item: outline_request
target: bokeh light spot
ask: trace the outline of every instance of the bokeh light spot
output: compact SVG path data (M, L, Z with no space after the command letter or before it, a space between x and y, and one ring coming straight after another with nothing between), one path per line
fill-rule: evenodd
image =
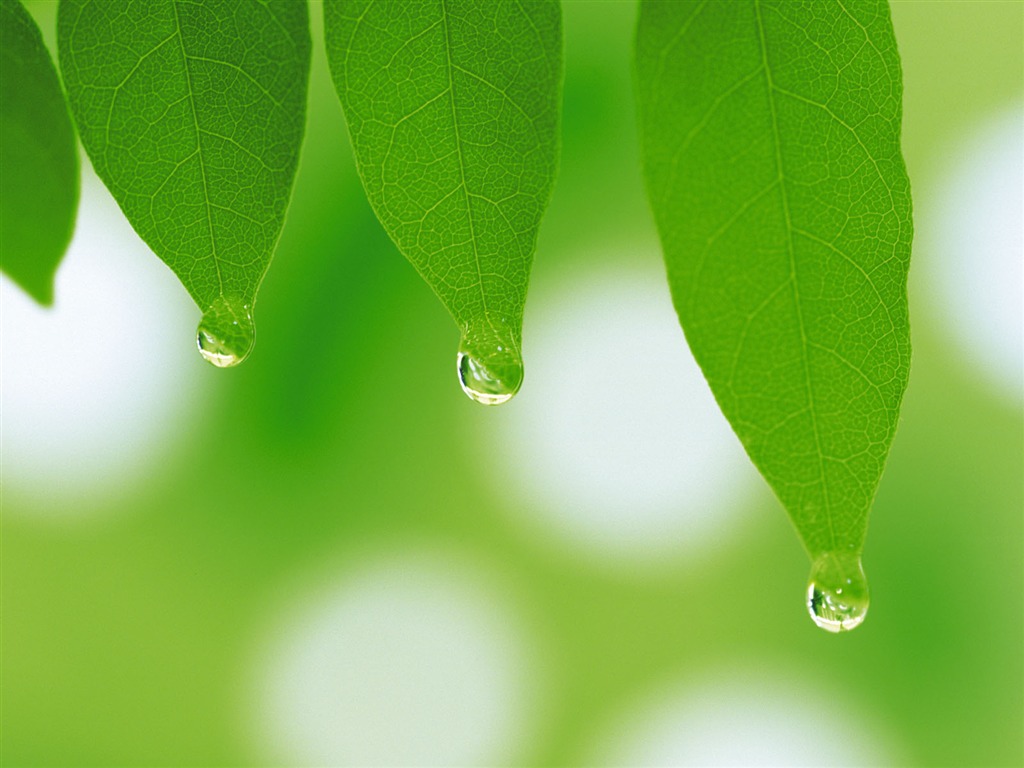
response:
M737 673L731 670L722 670L702 681L677 687L647 701L610 729L593 762L598 765L653 766L851 766L902 765L877 724L865 722L856 707L846 700L836 684L826 692L758 672Z
M932 275L939 301L932 308L966 355L993 386L1018 402L1024 398L1024 209L1024 106L1017 106L994 117L961 144L947 173L937 204L923 206L927 248L935 255Z
M663 271L652 258L651 267L606 271L532 294L525 341L527 379L517 400L485 425L494 430L488 439L501 456L485 466L517 515L530 516L571 546L579 545L606 562L653 562L713 548L727 538L756 475L713 397L688 348L673 309Z
M122 492L141 479L170 448L185 426L202 417L197 413L190 419L190 405L198 401L201 385L191 329L196 320L189 313L192 304L176 280L133 231L109 194L84 162L80 205L75 233L57 277L54 306L44 310L5 277L0 280L0 383L2 390L2 468L4 493L28 500L33 514L67 517L101 508L96 502Z
M529 680L519 629L501 607L501 598L480 586L484 579L470 567L452 565L450 558L432 554L381 557L324 581L294 601L289 616L274 632L263 668L259 733L275 759L298 765L338 766L405 765L492 765L509 761L524 720L524 681Z

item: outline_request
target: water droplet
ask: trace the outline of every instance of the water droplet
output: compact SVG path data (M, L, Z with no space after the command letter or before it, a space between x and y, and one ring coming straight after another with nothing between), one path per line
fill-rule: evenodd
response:
M463 390L472 400L487 405L497 405L507 402L517 393L523 381L524 371L518 343L511 324L503 318L496 318L492 315L485 315L479 321L471 323L463 333L457 360L458 377Z
M205 360L218 367L231 367L243 361L251 351L254 344L255 332L250 305L233 298L219 297L204 314L198 328L197 343L200 353Z
M812 619L821 628L834 633L852 630L864 621L869 605L869 595L867 581L858 555L844 552L830 552L819 555L812 566L807 593L807 607Z

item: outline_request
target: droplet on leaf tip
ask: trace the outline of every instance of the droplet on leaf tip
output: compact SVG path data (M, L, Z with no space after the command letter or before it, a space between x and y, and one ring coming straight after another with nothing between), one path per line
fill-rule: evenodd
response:
M216 367L230 367L241 363L250 353L254 344L255 330L250 306L239 300L219 297L203 315L197 331L197 346L202 357Z
M807 606L809 614L817 626L829 632L836 633L852 630L864 622L869 606L869 594L867 582L859 556L848 553L827 552L818 556L813 564L807 589Z
M523 381L524 371L517 341L511 326L507 321L487 315L467 327L463 334L457 359L457 371L462 390L473 400L485 405L499 405L508 401L517 393Z

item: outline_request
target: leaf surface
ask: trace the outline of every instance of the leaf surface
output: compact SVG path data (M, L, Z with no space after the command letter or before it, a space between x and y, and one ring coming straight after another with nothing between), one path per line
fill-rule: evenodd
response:
M870 509L894 433L911 362L906 287L912 232L909 185L900 150L901 74L887 3L882 0L728 0L664 2L642 0L636 54L646 184L665 254L674 303L689 343L721 407L754 462L787 509L810 555L821 565L823 555L850 565L862 550Z
M37 301L44 305L52 304L54 275L70 240L74 225L79 193L79 169L75 135L56 71L38 28L19 0L0 0L0 169L0 268Z
M562 44L560 6L553 0L495 2L352 0L327 0L324 4L327 51L333 79L347 120L361 178L375 212L392 239L446 306L461 330L460 376L469 395L483 402L502 402L513 395L522 379L520 347L523 310L539 224L550 196L557 165Z
M58 36L62 72L82 141L97 171L140 236L173 271L205 314L198 339L205 357L218 366L235 364L247 355L253 343L252 307L282 229L296 169L304 128L310 45L306 3L252 0L60 0Z

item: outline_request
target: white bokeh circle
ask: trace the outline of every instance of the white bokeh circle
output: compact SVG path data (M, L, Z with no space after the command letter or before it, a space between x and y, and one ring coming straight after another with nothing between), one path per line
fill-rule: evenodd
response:
M714 548L727 538L756 476L740 444L721 413L686 343L671 303L663 270L654 258L646 268L604 270L552 288L552 296L537 288L532 295L525 337L527 378L518 397L486 423L491 450L485 453L491 478L504 502L518 516L534 520L569 544L608 561L655 562Z
M531 677L521 630L502 604L501 596L482 587L485 580L474 568L435 553L378 556L322 581L295 598L269 639L259 666L257 737L277 764L329 766L451 766L504 764L512 757L524 726Z
M186 425L202 419L194 406L200 399L200 369L190 331L198 316L177 280L136 235L110 195L85 163L75 234L57 275L54 306L42 309L6 277L0 279L0 390L2 394L2 468L4 492L27 502L15 506L41 514L68 517L99 508L97 502L124 491L161 458Z
M762 669L741 671L731 668L715 670L699 680L673 686L634 706L603 732L590 764L605 766L687 767L738 766L778 766L799 767L901 765L889 734L838 690L824 690Z
M953 159L940 185L937 201L924 208L925 243L935 258L929 262L936 301L933 308L964 355L980 369L983 379L1014 400L1024 400L1024 210L1024 105L1018 105L991 118L959 145L952 154Z

